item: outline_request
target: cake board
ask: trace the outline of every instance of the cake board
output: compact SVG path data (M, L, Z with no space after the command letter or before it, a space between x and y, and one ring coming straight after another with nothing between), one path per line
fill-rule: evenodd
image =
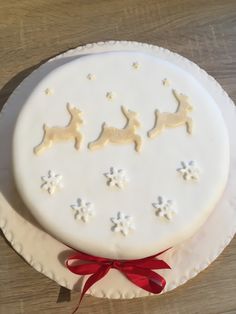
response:
M7 239L15 250L32 266L37 270L66 288L80 291L82 283L84 279L70 273L64 265L64 261L73 251L43 231L28 211L18 195L14 183L11 165L11 141L15 122L24 101L34 86L42 77L56 66L61 65L79 56L99 52L123 50L130 51L143 51L171 62L181 67L193 75L209 92L219 106L227 126L230 138L231 154L230 174L227 187L221 200L205 224L192 238L166 252L161 256L173 269L158 272L165 277L167 283L164 292L172 290L195 276L217 258L233 237L236 229L236 197L233 186L236 169L236 145L233 140L236 129L236 115L234 104L218 83L203 70L193 63L186 59L165 49L150 45L133 42L102 42L95 44L89 44L67 52L56 57L40 67L27 78L22 83L12 94L2 110L0 119L0 226ZM129 298L145 296L149 293L135 286L116 270L111 270L108 275L92 287L89 292L92 296L112 298Z

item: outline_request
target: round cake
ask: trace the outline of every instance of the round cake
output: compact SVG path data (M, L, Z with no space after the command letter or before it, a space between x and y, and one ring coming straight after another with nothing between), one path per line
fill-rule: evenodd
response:
M32 90L18 118L13 138L13 165L16 184L20 194L29 209L45 230L69 246L80 251L99 256L118 259L134 259L149 256L176 245L191 237L207 219L223 192L227 181L229 166L229 147L227 131L222 117L217 105L202 84L184 70L171 63L147 53L129 51L119 51L86 55L71 59L48 72Z

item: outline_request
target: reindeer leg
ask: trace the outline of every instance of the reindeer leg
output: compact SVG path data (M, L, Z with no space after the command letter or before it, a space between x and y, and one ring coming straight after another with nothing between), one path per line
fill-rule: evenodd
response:
M106 130L106 125L107 124L103 123L101 132L97 140L94 141L89 143L88 146L89 149L92 150L98 149L105 146L107 143L108 145L109 140L108 135L106 131L107 129Z
M80 147L82 140L82 136L83 135L79 134L75 137L75 147L77 151L78 149L79 151Z
M50 130L46 124L44 124L43 127L44 132L43 137L43 138L40 144L39 143L36 147L35 146L33 150L36 155L38 155L42 153L45 149L50 147L52 144L52 140L50 138L49 132Z
M186 124L185 122L186 126L186 129L189 134L192 134L193 125L192 120L189 116L186 120Z
M139 135L135 135L134 140L135 145L135 149L138 153L139 152L141 151L142 143L142 139Z
M98 149L105 146L109 141L109 140L106 133L105 124L103 124L101 133L100 134L97 140L94 141L89 143L88 147L91 151L92 150Z
M45 149L50 147L52 145L52 141L45 137L44 137L41 143L34 148L34 153L37 155L41 154Z
M103 147L109 142L108 139L102 137L97 140L93 142L89 143L88 147L91 151L92 150L98 149Z
M158 123L156 123L153 129L151 129L148 133L148 137L153 138L157 136L159 134L160 134L164 127L164 123L160 122Z
M153 138L157 136L162 130L164 128L164 124L162 120L161 120L159 116L159 112L157 109L155 112L155 123L153 129L151 129L148 133L148 137Z

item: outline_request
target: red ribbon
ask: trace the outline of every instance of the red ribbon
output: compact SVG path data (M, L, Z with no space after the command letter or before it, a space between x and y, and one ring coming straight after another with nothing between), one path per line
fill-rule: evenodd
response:
M73 273L79 275L91 275L84 284L78 305L72 314L73 314L77 311L82 300L84 296L90 287L105 276L109 271L112 268L116 269L125 275L127 279L137 286L145 290L154 294L158 294L162 292L166 284L165 279L160 275L153 271L153 269L169 269L171 268L167 263L161 260L155 258L160 255L167 250L159 253L152 256L141 259L131 260L116 260L93 256L80 252L78 252L74 255L69 257L66 261L66 265L69 270Z

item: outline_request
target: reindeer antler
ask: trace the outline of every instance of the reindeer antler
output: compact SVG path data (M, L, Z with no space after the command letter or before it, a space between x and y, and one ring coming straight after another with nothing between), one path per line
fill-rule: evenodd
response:
M188 100L188 96L185 95L181 93L179 93L175 90L174 89L172 90L173 94L177 100L177 101L181 102L182 101L187 101Z
M72 108L72 107L70 103L68 101L66 105L66 106L69 112L71 110Z
M125 106L121 106L121 109L126 118L129 119L129 112L130 112Z

